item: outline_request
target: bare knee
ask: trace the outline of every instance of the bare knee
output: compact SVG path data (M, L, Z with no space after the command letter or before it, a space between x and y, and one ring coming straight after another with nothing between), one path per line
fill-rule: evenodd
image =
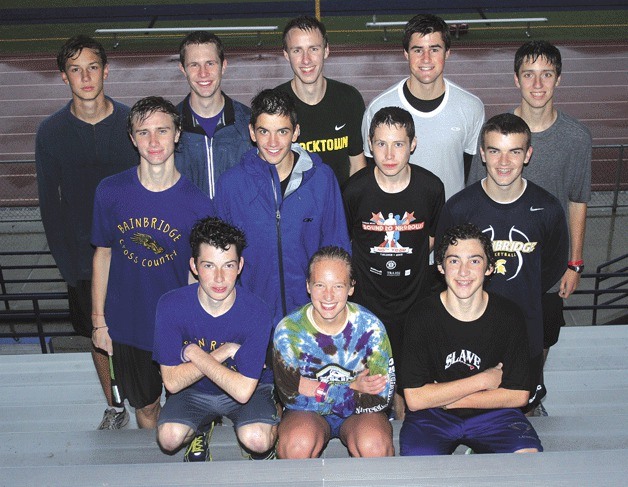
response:
M275 445L277 438L277 426L263 423L253 423L239 427L236 432L238 439L246 449L256 453L262 453L268 451Z
M316 458L320 456L325 445L325 440L323 435L311 434L299 434L296 430L289 433L280 433L277 449L278 458L289 459L299 459Z
M384 437L378 437L378 435L362 435L353 445L349 444L348 446L349 452L352 457L383 457L394 456L394 447L392 439Z
M345 443L351 456L356 457L379 457L394 456L394 446L392 436L392 427L390 423L383 414L376 413L370 416L364 415L357 415L352 417L347 420L341 429L341 438Z
M184 425L176 423L166 423L161 425L157 429L157 441L162 449L167 452L173 452L180 448L184 443L192 437L193 431L188 427Z
M277 453L279 458L294 459L315 458L319 457L329 439L329 427L324 419L316 413L306 412L290 412L283 417L278 430L279 439L277 446Z
M516 451L513 453L538 453L538 449L534 448L525 448Z

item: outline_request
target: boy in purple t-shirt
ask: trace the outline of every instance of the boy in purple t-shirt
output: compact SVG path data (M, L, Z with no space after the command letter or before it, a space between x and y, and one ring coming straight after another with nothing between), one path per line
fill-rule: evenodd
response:
M190 267L200 282L170 292L161 297L157 307L153 358L160 366L163 382L170 393L159 419L157 439L163 450L173 452L189 442L184 461L206 461L211 459L208 442L213 422L219 416L227 416L232 420L239 441L254 459L273 458L278 419L272 384L258 383L263 369L272 324L270 311L264 303L246 289L235 285L244 263L242 252L247 243L243 232L217 218L210 217L199 221L193 228L190 239L192 250Z
M135 410L138 427L155 429L159 415L162 382L158 367L152 362L152 353L156 303L163 294L190 282L189 259L191 252L187 241L192 227L197 220L214 213L212 201L176 170L174 162L174 152L180 133L180 117L173 104L163 98L151 96L141 99L132 107L128 119L128 132L140 156L140 165L102 180L96 189L91 238L94 247L92 289L92 341L95 347L113 356L113 369L123 396Z

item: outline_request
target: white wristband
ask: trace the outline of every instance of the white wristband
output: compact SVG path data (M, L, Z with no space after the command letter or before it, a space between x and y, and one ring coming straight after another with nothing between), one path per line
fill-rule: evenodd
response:
M190 361L190 360L185 358L185 350L191 345L193 345L193 343L189 343L185 345L182 347L181 352L180 358L183 363L191 362Z

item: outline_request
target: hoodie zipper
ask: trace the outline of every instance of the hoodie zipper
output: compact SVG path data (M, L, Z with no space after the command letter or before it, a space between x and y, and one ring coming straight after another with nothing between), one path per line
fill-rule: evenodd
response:
M287 316L287 310L285 286L282 245L281 234L281 214L278 202L276 187L271 167L270 170L271 180L276 212L275 216L276 220L277 241L278 247L278 256L279 272L280 286L281 300L283 316Z

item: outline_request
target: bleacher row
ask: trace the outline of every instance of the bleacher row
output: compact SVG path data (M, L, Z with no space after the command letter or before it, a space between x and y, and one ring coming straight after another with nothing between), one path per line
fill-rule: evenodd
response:
M546 381L549 391L545 404L550 416L531 418L546 451L537 455L464 455L462 446L453 456L420 458L350 459L340 441L332 440L320 460L245 462L231 427L226 425L215 428L210 447L214 461L207 464L186 464L182 462L183 452L170 456L161 452L156 444L154 431L136 429L134 422L121 431L95 431L103 409L103 397L88 353L73 353L42 355L0 355L0 486L87 485L138 486L211 485L237 486L254 485L282 486L457 485L471 486L536 485L625 485L628 474L628 325L564 328L558 345L551 351L546 368ZM396 446L401 424L394 421Z
M109 5L105 2L101 5L48 6L45 1L39 7L0 9L0 25L43 24L93 22L129 22L146 21L151 27L158 21L212 20L254 18L289 18L304 14L315 15L315 2L307 0L293 1L280 1L280 0L240 2L210 1L203 3L189 3L173 0L170 4L120 5ZM384 2L377 0L320 0L318 4L323 17L346 16L398 15L411 15L422 12L439 14L448 13L464 14L479 13L483 18L486 12L557 11L564 10L621 9L627 7L624 0L450 0L443 0L439 2L418 2L414 0L395 0L395 2Z

